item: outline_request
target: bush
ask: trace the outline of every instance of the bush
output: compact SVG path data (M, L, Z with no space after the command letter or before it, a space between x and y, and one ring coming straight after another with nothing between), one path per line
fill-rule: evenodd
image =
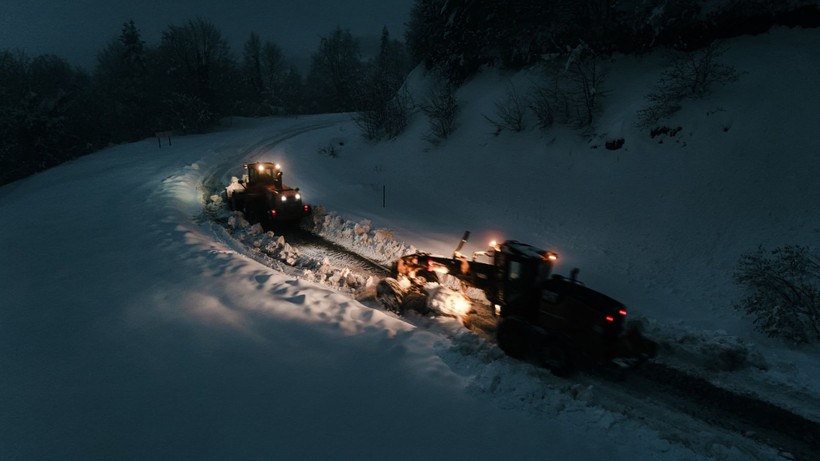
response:
M536 118L538 127L545 130L551 127L555 121L555 113L553 92L545 86L536 84L531 88L530 107Z
M458 102L455 95L455 89L453 85L444 79L439 79L430 89L426 101L421 107L422 111L427 115L430 131L428 135L428 139L435 144L449 137L455 130L456 126L455 122L458 111Z
M368 104L368 109L359 112L354 115L354 120L361 130L365 139L372 140L392 139L401 134L405 129L409 122L410 115L414 108L414 102L408 90L404 89L397 92L393 97L383 101L378 101Z
M534 83L530 90L529 107L536 116L538 126L544 130L556 123L569 125L584 129L592 125L602 106L602 98L607 95L603 88L606 76L605 69L601 66L598 56L583 41L566 55L548 55L541 66L542 78Z
M701 50L689 53L680 53L673 57L670 65L664 70L661 78L654 88L647 96L647 106L638 112L639 126L648 127L669 116L681 109L681 101L687 98L699 98L707 95L715 84L723 85L736 81L739 75L735 68L718 62L718 58L725 53L726 47L714 43Z
M217 116L210 109L208 104L198 97L182 93L172 93L165 101L165 114L161 123L162 128L172 128L180 130L185 133L203 133L217 122Z
M497 133L504 129L516 132L520 132L526 129L525 114L527 106L526 98L522 97L511 82L507 82L505 99L495 103L495 112L496 118L492 118L485 115L484 117L497 128Z
M811 253L808 248L799 246L783 246L768 252L761 247L755 251L742 256L733 277L735 282L745 288L747 295L734 307L753 316L756 328L771 337L779 337L799 343L815 342L820 338L820 257Z

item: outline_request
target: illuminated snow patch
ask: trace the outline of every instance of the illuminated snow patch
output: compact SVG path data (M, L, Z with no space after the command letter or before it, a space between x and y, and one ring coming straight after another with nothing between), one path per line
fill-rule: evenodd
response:
M427 300L427 307L441 314L452 316L459 318L465 318L471 307L471 303L464 295L459 292L440 285L431 283L426 285L424 288L428 295Z

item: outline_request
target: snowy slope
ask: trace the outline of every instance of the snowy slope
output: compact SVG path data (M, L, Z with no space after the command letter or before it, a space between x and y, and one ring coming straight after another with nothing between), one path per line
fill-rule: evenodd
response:
M491 238L512 238L555 249L562 257L559 273L578 265L584 281L628 303L669 346L674 360L705 353L723 340L754 352L753 366L732 373L714 370L715 379L740 387L745 383L768 383L783 403L817 416L818 369L816 348L792 349L752 333L750 322L729 308L736 294L729 277L737 256L762 244L819 244L820 216L816 212L820 141L807 134L820 120L820 95L813 89L820 62L807 58L820 49L819 31L777 30L769 35L736 39L725 59L746 72L738 83L687 107L670 122L684 127L680 140L659 144L632 125L637 102L660 72L656 59L614 58L610 75L611 99L594 138L563 130L495 135L482 116L489 113L508 76L486 71L462 89L461 129L443 145L434 148L422 140L424 120L419 116L405 135L390 143L366 144L347 115L236 121L219 133L175 138L173 147L158 150L153 139L109 149L0 188L0 365L0 459L500 459L777 459L776 451L672 413L649 422L626 408L622 413L596 404L596 390L505 358L492 344L483 344L447 319L422 327L357 302L349 296L260 263L202 214L209 194L241 171L243 161L262 159L283 163L287 183L300 186L306 199L351 221L370 220L374 228L389 229L398 242L447 255L465 228L474 232L474 250ZM623 150L592 149L607 137L625 137ZM319 153L331 144L340 154L334 158Z
M461 106L458 132L438 148L419 140L427 133L424 119L419 114L407 133L395 141L372 145L361 140L351 124L326 129L324 136L292 139L260 157L289 158L299 152L316 152L334 142L340 157L313 155L294 172L310 197L351 219L369 218L375 226L392 228L399 239L426 250L449 255L464 229L473 231L472 250L484 249L485 241L511 238L550 248L561 255L558 271L567 274L572 267L580 267L583 281L626 302L634 313L648 318L655 335L682 356L668 358L700 361L707 370L718 352L737 347L745 352L753 369L711 376L721 383L745 388L750 372L773 388L784 385L797 393L795 401L783 404L820 418L819 406L799 404L807 397L820 397L818 349L810 347L794 349L753 332L751 320L732 308L740 293L730 278L740 255L758 248L794 244L820 248L820 191L816 179L820 173L820 139L811 134L820 123L820 94L816 90L816 76L820 71L820 31L781 28L764 35L731 40L722 61L741 72L738 83L716 88L708 98L690 102L666 124L682 128L678 136L653 138L635 125L636 113L644 104L644 96L661 74L664 58L661 54L639 57L616 56L609 64L604 111L594 133L585 135L559 127L545 133L532 128L524 133L496 133L483 115L492 116L495 102L503 98L508 81L525 90L533 75L484 72L459 91ZM407 86L422 98L427 80L418 70ZM625 138L624 148L612 152L602 147L606 139ZM382 185L387 192L387 206L382 208Z

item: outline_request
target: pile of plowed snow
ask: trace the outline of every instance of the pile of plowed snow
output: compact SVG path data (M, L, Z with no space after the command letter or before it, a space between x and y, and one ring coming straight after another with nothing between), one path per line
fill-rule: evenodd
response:
M321 206L315 209L308 229L313 233L382 264L388 265L397 260L399 257L417 252L415 247L406 245L393 239L393 232L387 229L374 229L370 220L350 221L337 214L328 212Z
M259 223L250 224L240 211L231 211L227 208L221 195L211 195L205 211L217 222L221 224L230 236L244 245L253 256L263 261L277 261L295 269L298 277L307 281L319 283L344 292L359 293L374 286L378 281L374 276L357 273L349 268L335 265L326 257L319 259L303 253L287 242L284 235L277 235L271 231L265 231ZM328 213L319 206L305 226L311 232L359 254L386 265L402 256L416 252L415 247L405 245L393 239L392 232L386 229L373 229L370 220L355 222L347 220L336 214ZM437 314L461 318L470 310L470 301L458 291L438 284L428 284L423 288L427 293L426 309Z
M332 264L329 258L317 258L304 254L287 242L284 235L277 235L271 231L265 231L260 224L250 224L241 212L228 210L220 195L212 195L205 209L214 220L222 225L230 236L243 244L251 255L262 261L276 261L296 269L296 275L301 279L322 284L344 292L356 292L364 288L374 285L376 281L373 276L356 273L347 267L339 267Z

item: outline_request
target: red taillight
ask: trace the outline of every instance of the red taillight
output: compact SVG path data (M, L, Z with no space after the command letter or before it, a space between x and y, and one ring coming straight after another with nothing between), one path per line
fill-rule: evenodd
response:
M627 311L624 309L622 309L618 311L619 315L624 316L628 315L627 314Z
M273 216L274 214L275 216L277 212L276 211L276 210L271 209L270 211L269 209L269 213Z
M614 317L610 316L606 316L605 319L608 322L614 322Z
M304 205L303 208L305 212L308 212L310 208L310 206L308 205Z

